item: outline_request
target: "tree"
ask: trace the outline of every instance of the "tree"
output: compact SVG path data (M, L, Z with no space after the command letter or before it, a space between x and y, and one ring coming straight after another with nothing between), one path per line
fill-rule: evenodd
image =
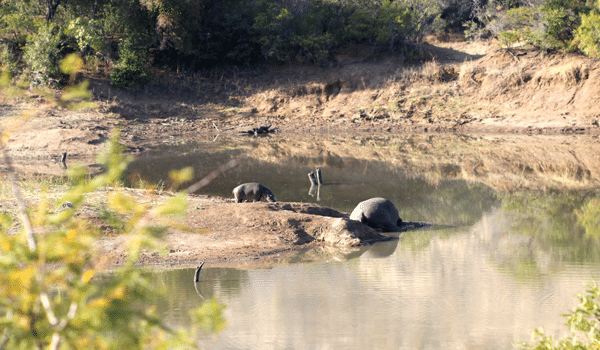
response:
M61 0L46 0L46 12L45 16L46 20L48 23L52 21L56 12L56 10Z

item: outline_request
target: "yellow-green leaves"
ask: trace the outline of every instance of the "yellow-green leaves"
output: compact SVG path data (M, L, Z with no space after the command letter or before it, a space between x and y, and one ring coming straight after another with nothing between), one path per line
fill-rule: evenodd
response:
M204 303L198 308L191 311L191 315L194 321L197 325L201 327L205 330L213 333L217 333L221 331L225 328L226 324L223 314L223 310L225 309L225 305L219 303L214 299L213 299Z
M9 74L11 73L4 69L0 75L0 88L5 88L9 86L10 84L11 75Z
M173 187L174 190L177 190L181 184L193 180L193 176L194 172L192 167L187 167L180 170L174 170L170 171L169 176L173 181L174 182Z
M77 54L70 54L60 62L60 67L62 72L69 75L73 75L77 73L83 66L83 61L79 55Z
M121 191L111 191L106 197L108 209L109 208L113 210L122 215L135 216L139 215L144 212L147 208L146 206L138 202L131 197L127 195Z
M185 193L180 193L175 196L170 198L163 204L158 207L157 212L158 215L178 215L180 216L185 215L185 210L187 206L187 201Z

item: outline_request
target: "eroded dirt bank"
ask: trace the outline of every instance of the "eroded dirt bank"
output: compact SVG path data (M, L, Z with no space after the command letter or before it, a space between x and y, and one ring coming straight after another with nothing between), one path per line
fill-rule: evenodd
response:
M118 92L111 88L106 81L89 76L94 99L98 106L97 110L71 111L45 105L41 97L33 98L34 113L24 121L13 122L6 117L26 112L32 105L5 100L0 116L3 128L11 134L8 149L13 157L50 158L66 151L73 156L91 156L97 153L116 127L120 127L122 141L132 151L143 151L162 144L192 140L200 134L234 136L259 126L268 126L280 133L290 134L358 132L375 134L405 132L507 133L544 134L600 134L600 64L580 55L542 52L522 49L500 50L493 43L475 44L437 42L423 45L423 56L431 59L421 64L409 64L392 57L364 58L351 51L338 55L338 63L330 67L269 67L164 77L158 72L154 83L144 88Z

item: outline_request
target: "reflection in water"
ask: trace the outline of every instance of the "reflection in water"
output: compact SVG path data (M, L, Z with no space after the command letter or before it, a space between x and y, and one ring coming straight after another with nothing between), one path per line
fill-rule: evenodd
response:
M377 157L365 159L347 156L309 152L302 156L291 156L284 148L286 143L272 141L266 144L251 144L246 151L239 144L231 148L210 144L217 149L210 148L137 159L130 165L128 178L133 182L138 179L153 183L168 183L168 173L170 169L178 169L188 166L193 166L196 179L202 178L217 166L233 158L241 159L240 165L222 174L198 193L232 198L231 190L243 182L260 182L273 191L278 201L289 202L317 202L321 205L345 212L351 212L359 201L374 197L384 197L390 199L397 207L403 220L430 222L447 225L459 225L471 224L479 217L481 212L488 209L497 202L494 191L484 185L453 178L431 180L416 174L407 173L403 168L391 164L389 159ZM278 154L255 158L263 152L275 152ZM312 173L313 177L307 182L306 175ZM328 182L321 183L325 177Z
M383 348L420 349L509 349L517 342L530 340L530 331L543 326L549 336L562 337L568 332L561 316L576 306L575 294L584 288L583 284L600 276L600 265L581 262L549 261L541 247L527 245L528 238L511 232L512 216L498 207L482 214L479 220L468 227L410 232L400 235L398 240L375 244L343 259L279 266L258 270L245 270L204 267L198 286L202 298L196 292L192 280L194 268L155 272L158 280L166 284L169 292L160 305L160 311L169 323L182 326L189 322L186 311L213 297L226 305L227 328L215 339L202 340L203 347L214 349L320 349L324 348L365 349ZM532 249L531 260L524 260L518 255L503 255L498 253L526 248ZM507 265L520 267L521 271L506 269ZM564 250L560 247L555 247L558 255Z

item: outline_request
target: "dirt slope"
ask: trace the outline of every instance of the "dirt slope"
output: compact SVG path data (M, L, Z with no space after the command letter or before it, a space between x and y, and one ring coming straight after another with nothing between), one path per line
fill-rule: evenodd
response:
M111 88L105 80L89 77L98 110L71 111L45 105L42 98L34 98L35 114L15 127L6 117L27 111L27 105L6 101L0 119L11 136L8 148L13 157L54 157L67 150L72 156L89 156L97 153L116 126L120 126L123 143L129 146L131 151L140 151L163 143L186 141L199 133L234 134L268 124L281 133L349 132L426 132L441 131L491 133L596 134L600 132L600 72L598 63L580 55L542 52L523 49L501 50L492 43L437 42L422 45L423 57L431 59L421 64L408 64L393 56L367 57L357 56L358 50L348 50L337 56L338 62L330 67L301 66L256 68L245 70L214 71L203 74L162 75L159 71L154 84L143 88L119 92Z

